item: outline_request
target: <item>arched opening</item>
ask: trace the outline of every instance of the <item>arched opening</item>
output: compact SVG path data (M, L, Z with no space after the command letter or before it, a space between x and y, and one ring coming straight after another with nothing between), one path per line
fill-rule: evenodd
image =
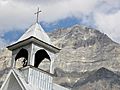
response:
M51 61L50 57L47 52L43 49L39 50L35 53L35 58L34 67L43 69L44 67L44 70L48 70L49 67L50 69L50 61Z
M21 49L18 53L15 58L16 67L18 68L27 66L28 58L28 51L25 49Z

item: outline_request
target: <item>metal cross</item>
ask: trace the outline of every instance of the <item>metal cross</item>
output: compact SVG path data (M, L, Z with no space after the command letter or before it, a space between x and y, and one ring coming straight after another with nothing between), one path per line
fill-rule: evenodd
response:
M36 22L38 23L39 13L43 11L39 10L39 7L36 13L35 13L37 16Z

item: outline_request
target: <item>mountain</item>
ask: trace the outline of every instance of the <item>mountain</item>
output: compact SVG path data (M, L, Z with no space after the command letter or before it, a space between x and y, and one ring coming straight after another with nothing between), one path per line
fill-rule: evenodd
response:
M102 67L101 69L100 67L100 69L96 71L92 74L87 77L85 77L77 81L73 86L73 90L120 90L120 76L111 71L109 71L109 70Z
M114 70L119 71L120 65L119 67L120 59L120 44L117 43L113 41L105 34L100 32L100 31L90 28L85 27L78 25L76 25L74 26L64 30L58 30L50 34L51 39L53 40L54 44L61 48L63 48L62 49L55 60L54 66L56 66L56 67L64 70L65 71L71 71L69 72L75 71L82 72L91 71L95 69L99 69L101 67L105 67L111 69L109 70Z
M110 80L104 80L106 76L104 75L110 75L102 73L105 71L106 73L109 71L111 71L110 76L111 74L111 78L115 79L114 83L115 82L117 83L117 80L115 80L120 78L118 77L115 78L114 75L119 75L114 72L120 72L120 44L117 43L113 41L105 34L97 30L78 25L75 25L75 26L65 29L61 29L53 32L49 34L55 45L61 48L61 50L58 54L55 60L54 66L55 70L55 73L56 77L54 78L54 82L74 90L111 90L109 89L115 90L119 90L119 84L115 84L113 85L115 86L111 87L110 86L111 83L107 82ZM93 74L93 77L97 75L98 74L104 74L103 79L100 78L97 82L89 83L92 82L94 79L96 82L96 78L90 79L91 78L92 78L91 74ZM84 82L84 78L88 80L88 83L84 83L87 82L87 81ZM106 88L104 87L102 87L104 83L105 85L106 83ZM105 69L99 69L102 67L107 68ZM95 71L96 71L94 74L92 73ZM81 87L81 83L83 83L82 85ZM80 83L79 81L80 79ZM108 84L108 88L107 86Z
M56 30L52 32L48 33L53 43L54 44L59 47L61 48L61 50L56 56L54 64L54 82L61 85L65 87L67 87L73 90L119 90L120 88L120 62L120 44L117 43L111 40L106 34L102 33L99 31L94 29L79 25L75 25L66 29L62 29ZM11 57L11 52L6 49L3 49L0 53L0 79L1 82L0 82L2 85L2 82L6 76L9 69ZM45 62L43 62L42 66L47 67Z
M56 78L53 79L55 79L54 81L57 83L63 86L71 89L72 90L119 90L120 88L120 75L103 67L100 68L100 69L88 72L83 72L85 73L81 72L82 73L73 72L69 73L71 72L63 72L62 70L62 75L60 75L61 70L59 69L55 72L57 72L56 75L57 75ZM56 82L55 80L59 80L57 81Z

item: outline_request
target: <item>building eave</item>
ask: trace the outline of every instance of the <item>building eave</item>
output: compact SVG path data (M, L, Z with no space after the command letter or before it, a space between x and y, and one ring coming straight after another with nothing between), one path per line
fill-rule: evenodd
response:
M30 44L28 43L33 43L41 46L44 47L49 50L55 53L58 53L61 49L58 48L43 41L38 39L35 37L32 36L22 41L20 41L11 45L7 47L9 50L13 50L25 45Z

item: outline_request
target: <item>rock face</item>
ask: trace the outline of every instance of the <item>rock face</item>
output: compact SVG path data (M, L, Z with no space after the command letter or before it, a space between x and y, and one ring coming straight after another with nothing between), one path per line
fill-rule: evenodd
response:
M62 70L71 72L74 71L82 72L91 71L95 69L99 69L101 67L105 67L110 69L111 70L115 70L119 71L120 65L119 67L120 59L120 45L112 41L107 35L100 32L100 31L89 28L84 27L77 25L75 26L74 26L65 30L62 30L56 31L50 34L50 35L52 39L56 45L62 48L62 49L58 55L58 56L55 60L54 66L55 66L58 68L62 69Z
M73 90L100 90L98 89L105 90L119 90L120 88L120 76L111 71L108 70L104 68L100 68L100 69L96 71L90 75L81 79L78 80L73 86Z
M54 69L55 69L54 73L55 77L54 78L54 82L61 85L69 88L72 90L119 90L120 88L120 68L120 44L117 43L113 41L105 34L100 32L100 31L82 26L78 25L75 25L75 26L65 29L60 29L53 32L49 33L49 35L53 43L57 46L61 48L61 51L58 53L54 63ZM0 64L1 64L0 69L1 71L0 72L1 84L4 79L6 74L9 69L11 56L11 52L6 49L0 53ZM47 64L45 62L43 66L46 67Z
M69 73L71 72L64 72L60 70L55 71L57 72L56 75L59 75L54 79L57 80L57 83L62 85L63 86L70 88L72 90L119 90L120 88L120 78L119 74L117 74L103 67L97 70L92 71L83 73L73 72ZM62 75L59 74L62 73ZM59 80L60 79L62 80Z
M11 61L10 63L11 60L11 52L6 49L2 49L0 53L0 86L1 86L6 77L8 72L10 68L9 69L10 66Z
M100 31L93 29L77 25L75 26L74 26L65 30L59 30L54 32L50 34L51 37L54 42L54 44L61 48L63 48L62 49L55 60L54 66L55 70L55 73L56 77L54 78L54 82L69 88L73 90L119 90L120 88L120 83L119 78L120 78L118 74L114 73L115 72L120 72L120 45L117 43L113 41L105 34L100 32ZM100 68L103 67L105 68Z

